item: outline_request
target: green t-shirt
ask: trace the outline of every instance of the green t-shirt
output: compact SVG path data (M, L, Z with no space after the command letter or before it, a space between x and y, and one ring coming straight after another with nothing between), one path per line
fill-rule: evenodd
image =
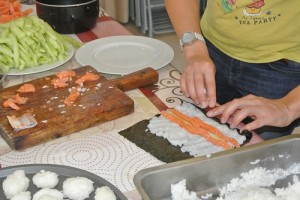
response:
M201 29L206 38L210 41L224 53L232 57L245 62L258 63L270 62L282 59L287 59L300 62L300 0L256 0L256 2L249 0L208 0L207 6L204 14L201 20Z

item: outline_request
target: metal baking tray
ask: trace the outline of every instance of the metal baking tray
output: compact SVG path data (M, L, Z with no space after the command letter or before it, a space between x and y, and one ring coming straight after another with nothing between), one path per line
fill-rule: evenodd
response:
M186 179L187 185L187 189L191 191L195 191L199 197L208 193L212 193L214 195L211 199L215 199L219 194L219 189L224 186L233 178L238 177L243 172L247 172L252 169L258 167L263 167L270 170L276 168L286 169L294 163L300 163L300 135L295 134L247 146L241 147L240 148L213 154L209 157L205 156L199 157L171 163L155 167L144 169L138 172L134 177L134 184L144 200L167 200L171 199L171 184L175 184L184 179ZM279 187L284 187L283 185Z
M54 188L61 191L64 180L70 177L85 177L93 181L94 191L90 195L90 197L86 200L94 200L95 190L97 187L106 186L110 187L114 192L118 200L127 200L126 196L122 192L109 182L102 178L92 173L77 168L59 165L49 164L30 164L26 165L21 165L10 167L0 169L0 182L2 183L9 174L11 174L17 170L24 170L26 175L30 180L28 191L30 191L32 195L39 190L32 182L32 177L41 170L49 171L54 172L59 175L59 180L58 185ZM0 190L0 199L5 200L7 199L4 194L2 187Z

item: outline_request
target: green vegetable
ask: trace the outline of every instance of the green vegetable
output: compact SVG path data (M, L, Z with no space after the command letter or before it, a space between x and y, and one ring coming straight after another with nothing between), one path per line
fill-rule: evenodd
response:
M25 68L38 66L44 64L50 64L59 60L64 60L68 54L71 44L76 48L81 47L81 43L70 37L65 35L62 35L53 30L50 25L36 16L26 16L0 25L0 67L8 71L12 68L15 68L21 70Z

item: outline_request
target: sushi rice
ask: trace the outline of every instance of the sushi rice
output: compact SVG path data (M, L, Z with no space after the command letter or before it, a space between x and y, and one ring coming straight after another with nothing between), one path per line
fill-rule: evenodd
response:
M24 192L22 192L17 194L13 196L10 200L31 200L31 193L28 191Z
M6 197L6 198L10 199L14 196L22 192L24 192L28 190L30 180L26 177L25 172L24 170L16 170L15 172L7 176L5 180L4 180L2 184L4 193Z
M6 177L2 184L4 193L7 199L12 200L83 200L89 198L91 193L94 191L93 181L85 177L70 177L64 180L62 187L62 191L57 190L59 189L54 189L57 185L59 181L59 177L56 173L49 171L42 170L34 175L33 174L32 181L36 187L41 189L36 192L31 199L31 192L27 191L29 187L30 179L27 178L24 170L16 170L11 174ZM117 198L114 192L110 187L106 186L96 188L94 199L97 200L116 200Z
M116 200L116 197L112 189L107 186L103 186L101 187L96 189L95 196L95 200Z
M57 185L59 181L58 176L56 173L48 171L42 170L41 171L33 176L32 180L35 185L39 188L53 188Z
M63 193L55 189L44 188L40 190L33 195L33 199L31 200L40 200L45 199L43 200L47 199L52 200L52 199L57 200L63 200L64 195L63 194Z
M73 200L83 200L87 198L89 198L90 193L94 190L93 183L94 182L85 177L74 177L66 179L63 183L63 194L66 195L64 196Z

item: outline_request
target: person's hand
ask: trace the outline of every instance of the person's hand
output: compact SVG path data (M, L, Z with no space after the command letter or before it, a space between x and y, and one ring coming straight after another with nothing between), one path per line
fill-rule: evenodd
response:
M213 108L216 104L216 97L215 74L215 66L213 62L208 55L208 53L205 44L199 41L198 44L193 44L193 46L189 46L185 47L185 66L180 80L181 90L184 95L192 99L194 103L200 105L201 108L205 108L208 106Z
M288 126L291 122L289 118L289 113L288 108L286 104L283 100L279 99L273 100L255 96L253 95L249 95L238 99L235 99L225 104L212 109L206 113L208 117L213 117L221 115L221 123L229 123L231 128L235 128L247 117L252 117L253 121L243 126L241 131L246 129L250 131L261 127L267 125L281 127Z

